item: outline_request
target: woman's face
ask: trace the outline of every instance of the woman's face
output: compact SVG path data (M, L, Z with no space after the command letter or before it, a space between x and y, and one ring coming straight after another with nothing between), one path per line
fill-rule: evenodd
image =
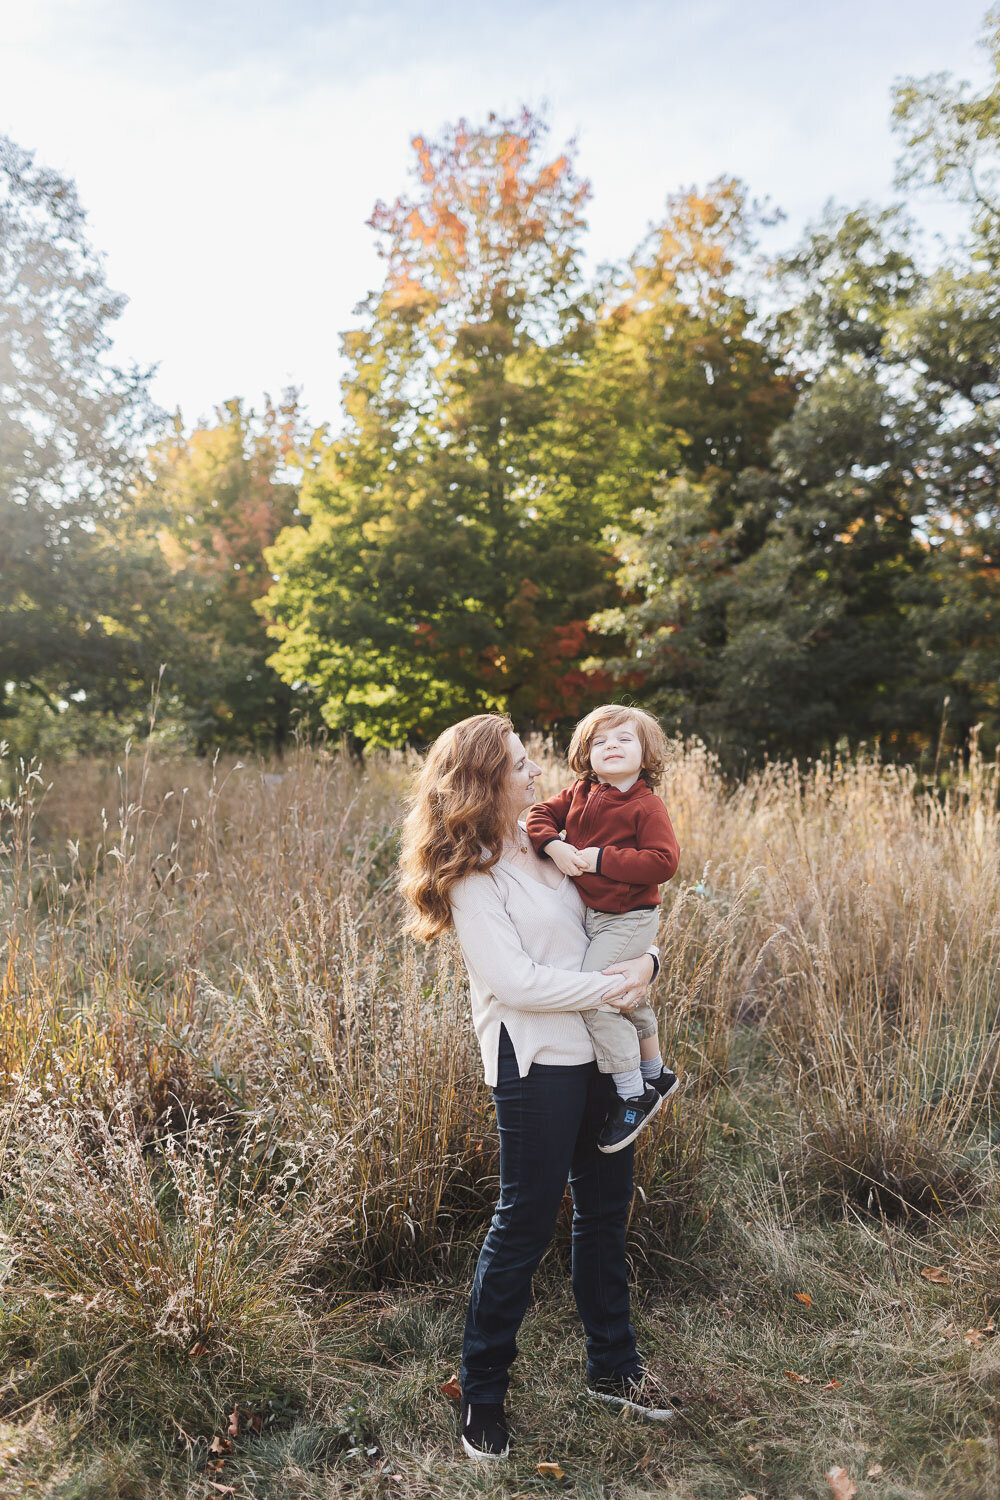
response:
M535 801L534 781L542 769L529 759L522 743L516 733L510 732L507 737L507 743L510 756L510 767L507 780L508 810L512 820Z

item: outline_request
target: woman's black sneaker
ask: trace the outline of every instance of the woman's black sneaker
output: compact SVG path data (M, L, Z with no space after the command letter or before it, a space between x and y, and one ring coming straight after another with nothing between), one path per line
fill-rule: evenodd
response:
M645 1090L643 1095L627 1099L616 1098L597 1137L598 1150L606 1154L617 1152L629 1144L651 1120L663 1102L664 1096L651 1084Z
M506 1459L509 1454L509 1432L503 1403L468 1403L462 1402L461 1440L464 1450L472 1458L480 1460Z
M653 1086L665 1101L679 1089L679 1077L668 1068L663 1067L658 1078L653 1080Z
M665 1421L671 1420L679 1414L659 1385L646 1373L637 1376L631 1375L588 1381L587 1391L591 1396L615 1406L627 1409L648 1420Z

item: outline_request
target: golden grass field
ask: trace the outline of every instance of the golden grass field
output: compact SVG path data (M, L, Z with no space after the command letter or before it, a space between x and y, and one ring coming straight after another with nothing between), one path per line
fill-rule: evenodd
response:
M998 768L975 757L924 787L912 771L864 761L766 769L734 784L698 743L676 746L664 792L684 853L663 905L663 975L654 992L665 1056L685 1077L673 1109L641 1142L631 1236L639 1343L683 1413L665 1429L595 1410L582 1393L583 1349L567 1280L567 1219L538 1276L510 1401L517 1456L499 1473L470 1466L456 1440L456 1408L441 1388L457 1370L466 1280L494 1201L497 1162L492 1120L454 941L425 948L402 938L394 876L401 811L417 762L413 755L349 756L304 747L274 765L181 760L130 750L118 767L85 762L10 773L3 813L0 1038L0 1495L112 1500L146 1497L504 1496L831 1497L997 1496L1000 1487L1000 1240L993 1100L1000 1053ZM543 746L546 792L565 779L559 759Z

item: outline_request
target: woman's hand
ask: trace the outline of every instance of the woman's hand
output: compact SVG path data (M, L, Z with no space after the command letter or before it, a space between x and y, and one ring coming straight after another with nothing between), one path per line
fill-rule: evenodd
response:
M638 958L623 960L601 971L608 976L621 976L621 988L616 986L604 994L601 1001L623 1012L633 1009L644 997L655 971L655 965L651 954L642 954Z

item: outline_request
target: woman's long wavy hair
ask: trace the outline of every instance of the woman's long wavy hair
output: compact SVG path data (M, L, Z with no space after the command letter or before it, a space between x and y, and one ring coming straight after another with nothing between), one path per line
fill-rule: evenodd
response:
M400 863L400 889L410 908L405 928L422 940L432 939L447 930L452 923L449 893L456 883L472 871L490 871L499 859L510 819L505 790L512 763L507 739L514 729L506 715L481 714L460 721L443 732L429 750L403 829Z

